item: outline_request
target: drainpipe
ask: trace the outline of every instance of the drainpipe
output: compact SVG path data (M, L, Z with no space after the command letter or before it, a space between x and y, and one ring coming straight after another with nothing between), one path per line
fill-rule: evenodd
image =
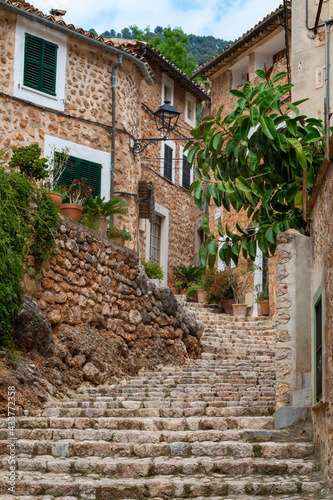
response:
M326 88L325 107L325 132L326 152L326 156L329 160L329 139L330 117L330 49L329 45L330 39L330 26L333 22L333 19L328 19L330 20L325 21L325 83Z
M110 199L114 198L114 184L115 162L115 133L116 121L115 123L116 117L116 68L122 64L122 58L123 56L119 54L118 57L118 62L112 68L112 132L111 155L111 164L110 171L111 175L110 188ZM112 223L113 221L113 215L112 217Z

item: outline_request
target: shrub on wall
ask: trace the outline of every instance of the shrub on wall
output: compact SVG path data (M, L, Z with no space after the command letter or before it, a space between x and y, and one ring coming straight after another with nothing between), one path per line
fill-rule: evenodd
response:
M26 264L26 258L29 253L34 256L34 266L36 270L40 270L56 246L55 237L59 221L59 213L52 201L48 198L46 194L28 175L0 166L0 346L6 346L10 344L11 323L19 309L23 291L23 280Z

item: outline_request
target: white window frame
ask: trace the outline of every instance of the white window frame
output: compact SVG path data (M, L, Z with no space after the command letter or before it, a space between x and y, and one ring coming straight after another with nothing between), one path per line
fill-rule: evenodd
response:
M162 99L161 104L165 104L164 103L166 99L164 90L165 86L169 87L171 91L171 97L170 102L173 106L174 100L174 81L168 77L168 76L163 73L162 76Z
M196 125L196 99L190 93L186 92L185 105L185 122L192 126L194 128ZM193 105L193 119L191 120L188 116L188 101L192 101Z
M160 284L167 285L168 269L168 252L169 244L168 246L169 238L169 210L162 206L155 204L155 213L161 217L161 228L160 251L160 266L162 267L165 274L163 279ZM150 257L150 245L151 223L146 219L146 260L149 261Z
M183 156L186 156L187 158L188 152L189 151L185 151L184 153L184 147L182 146L180 146L180 157L179 166L180 164L179 173L179 185L183 187ZM194 167L190 168L190 184L192 184L193 180L193 168Z
M175 170L176 150L176 145L173 141L167 140L165 141L161 141L161 165L160 170L162 177L166 179L171 182L175 183ZM164 147L165 145L169 146L173 151L172 160L172 179L171 181L164 176Z
M111 179L110 174L111 154L85 146L51 136L45 135L44 142L44 157L50 158L54 155L54 150L59 151L68 148L70 157L71 156L96 163L101 164L101 197L105 197L107 202L110 198L110 183Z
M60 111L64 111L66 74L67 44L67 36L61 33L18 16L16 25L14 63L14 87L13 92L14 96L34 103L39 105L44 106ZM26 33L30 34L57 45L58 46L57 55L56 84L56 95L54 96L29 87L23 84L24 78L25 46L25 37Z

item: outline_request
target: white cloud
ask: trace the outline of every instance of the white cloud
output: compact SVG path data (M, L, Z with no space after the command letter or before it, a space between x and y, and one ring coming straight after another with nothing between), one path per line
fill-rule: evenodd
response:
M47 14L51 8L59 8L67 11L65 18L66 22L85 29L95 28L98 33L114 28L118 32L123 28L134 24L143 29L148 25L153 29L158 25L164 27L168 25L172 27L181 26L186 33L200 35L212 35L219 38L230 40L237 38L250 29L269 13L277 8L280 2L276 0L208 0L204 2L196 0L191 1L187 0L180 1L164 0L147 0L143 3L136 0L127 0L123 2L116 0L99 0L93 4L90 0L35 0L33 4Z

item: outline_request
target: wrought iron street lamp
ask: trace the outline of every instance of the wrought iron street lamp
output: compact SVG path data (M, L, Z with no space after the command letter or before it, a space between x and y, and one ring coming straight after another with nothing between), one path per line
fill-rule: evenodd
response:
M163 105L159 107L157 111L153 113L157 130L162 132L164 135L160 138L153 138L147 139L143 138L139 139L132 138L130 148L135 155L141 154L141 153L149 144L153 144L157 145L159 141L163 141L167 140L167 136L174 130L177 124L180 113L169 101L165 101Z

